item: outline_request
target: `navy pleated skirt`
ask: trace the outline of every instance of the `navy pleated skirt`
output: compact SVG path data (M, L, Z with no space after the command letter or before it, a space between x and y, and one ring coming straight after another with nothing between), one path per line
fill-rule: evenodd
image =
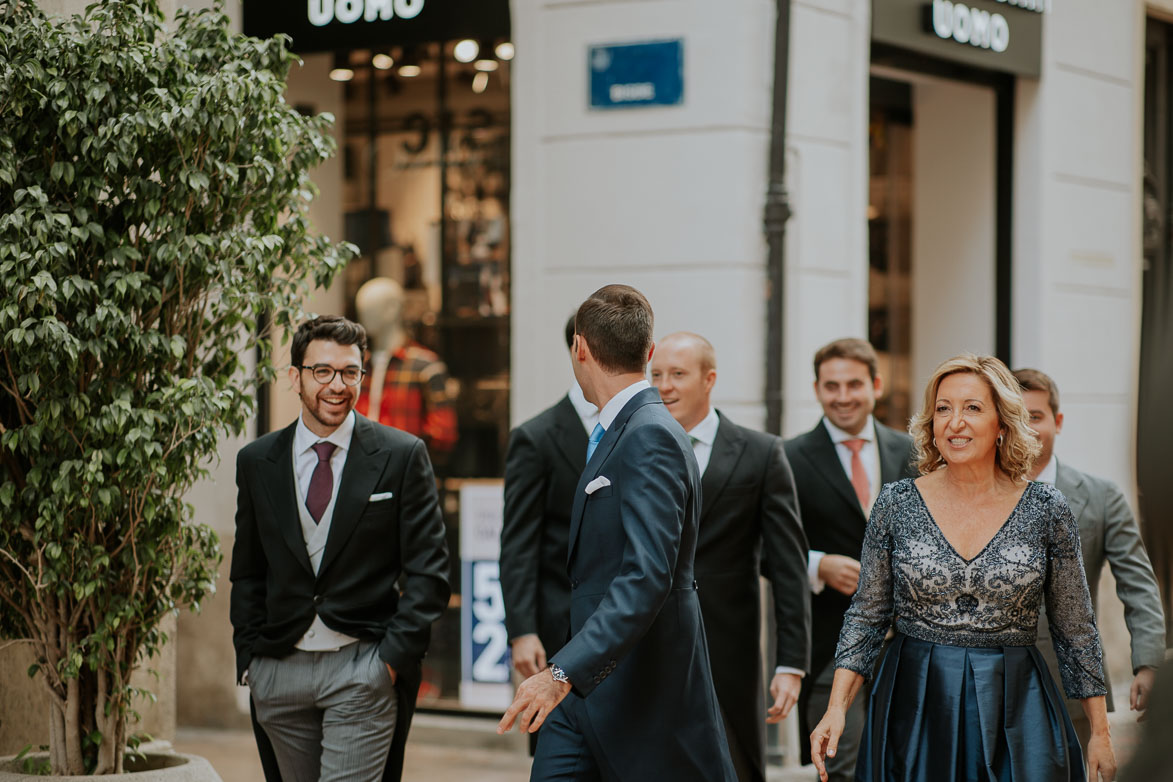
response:
M856 769L856 782L1086 782L1081 749L1069 716L1041 655L1035 647L967 647L936 644L897 633L876 675Z

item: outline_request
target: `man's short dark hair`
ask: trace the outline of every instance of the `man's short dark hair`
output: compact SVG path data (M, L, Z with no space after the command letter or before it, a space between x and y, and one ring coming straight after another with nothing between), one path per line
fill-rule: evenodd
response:
M573 346L573 339L575 332L575 314L572 313L569 317L565 325L565 337L567 349L571 350Z
M818 381L821 364L829 360L837 358L857 361L867 366L871 380L875 381L878 371L878 361L874 348L865 340L857 338L842 338L834 341L824 346L817 351L814 358L814 369L816 382Z
M1059 412L1059 394L1057 386L1051 377L1038 370L1029 368L1017 369L1012 373L1023 391L1041 391L1046 393L1048 397L1048 405L1052 411L1053 415L1057 416Z
M642 293L630 286L615 284L598 289L579 307L575 317L575 333L585 340L592 354L603 370L614 373L644 373L652 344L654 323L652 308Z
M340 316L328 315L319 317L300 323L294 335L291 347L291 364L299 367L304 361L305 353L310 343L316 340L327 340L344 346L357 345L361 354L365 354L367 347L367 336L363 326Z

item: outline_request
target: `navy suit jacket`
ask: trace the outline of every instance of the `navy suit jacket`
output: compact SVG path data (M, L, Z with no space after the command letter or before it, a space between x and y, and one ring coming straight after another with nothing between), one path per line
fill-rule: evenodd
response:
M675 782L736 782L713 685L693 567L701 505L700 474L686 433L664 408L656 389L639 391L620 411L596 449L576 488L569 536L568 567L571 589L571 638L551 661L564 669L574 689L568 698L582 698L590 729L608 766L627 780L671 779ZM586 486L602 475L611 483L587 495Z

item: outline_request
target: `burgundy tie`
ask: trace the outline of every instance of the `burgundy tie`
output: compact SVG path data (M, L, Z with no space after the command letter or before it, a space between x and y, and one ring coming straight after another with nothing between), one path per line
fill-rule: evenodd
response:
M333 477L330 459L336 447L333 443L325 442L320 442L312 446L318 458L318 462L312 474L305 503L308 510L315 523L320 522L322 515L329 504L331 498L333 486Z

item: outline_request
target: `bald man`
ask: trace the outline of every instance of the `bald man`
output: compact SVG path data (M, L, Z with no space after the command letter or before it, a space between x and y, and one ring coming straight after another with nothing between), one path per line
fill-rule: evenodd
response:
M712 407L709 399L717 378L715 349L704 337L688 333L675 333L660 340L652 358L651 375L668 410L689 434L702 476L702 508L695 562L696 578L712 666L712 674L734 764L741 782L761 782L765 779L764 724L784 719L797 701L802 679L809 667L810 594L807 575L807 542L801 525L792 474L780 438L738 426ZM761 675L759 572L770 580L774 597L777 632L776 667L770 689L772 702L767 711Z

